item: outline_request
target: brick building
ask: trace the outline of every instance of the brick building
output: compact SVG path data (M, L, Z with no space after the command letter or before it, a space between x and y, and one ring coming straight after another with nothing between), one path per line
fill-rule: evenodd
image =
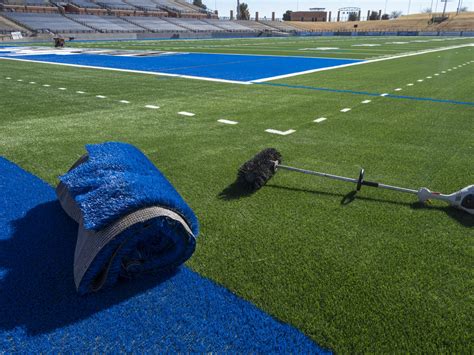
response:
M325 11L297 11L291 13L291 21L296 21L315 22L323 22L327 21L327 12Z

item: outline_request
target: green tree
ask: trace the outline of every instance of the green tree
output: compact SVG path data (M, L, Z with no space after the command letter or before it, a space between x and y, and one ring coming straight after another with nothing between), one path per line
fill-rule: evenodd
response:
M352 13L349 13L348 21L358 21L358 14L354 12L350 12Z
M238 20L250 20L250 12L247 4L245 3L240 3L239 8L240 15L239 16Z
M369 18L369 20L379 20L379 16L377 11L371 11Z
M207 9L207 6L201 2L203 1L201 0L193 0L193 5L194 5L203 9Z
M291 10L287 10L283 15L283 21L290 21L291 19L291 15L292 11Z

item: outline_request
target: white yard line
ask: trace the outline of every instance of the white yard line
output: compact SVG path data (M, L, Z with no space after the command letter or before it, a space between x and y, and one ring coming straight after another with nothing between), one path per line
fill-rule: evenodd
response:
M344 113L347 112L351 110L351 108L344 108L339 111Z
M154 109L158 109L161 107L154 105L145 105L145 108Z
M401 88L398 88L394 89L394 91L400 91L403 89Z
M107 96L100 95L96 95L96 98L105 99L106 97Z
M365 100L360 103L365 104L372 102L371 101L371 100Z
M68 89L65 89L67 88L62 87L58 88L58 89L63 91Z
M384 93L380 95L380 96L384 97L390 95L388 93Z
M312 122L319 123L320 123L328 119L324 117L322 117L317 119L316 119Z
M46 87L50 87L50 85L48 84L44 84L41 86Z
M236 121L228 120L224 119L221 119L217 120L217 121L224 124L235 125L239 123Z
M181 111L177 113L180 115L191 117L196 115L193 113L188 112L184 111Z
M360 62L352 63L329 67L314 69L298 72L282 75L264 78L256 80L250 81L256 83L264 82L281 79L295 76L323 71L336 69L348 67L358 65L373 63L383 61L390 60L419 55L436 52L449 50L454 49L474 46L474 44L463 44L463 45L444 47L433 49L414 52L407 53L399 55L388 57L379 58Z
M77 94L85 94L85 92L83 91L76 91Z
M281 131L273 129L267 129L264 131L268 133L275 134L285 136L293 133L297 131L294 131L296 130L290 129L286 131Z
M121 100L118 102L122 103L127 104L131 103L129 101L125 100Z

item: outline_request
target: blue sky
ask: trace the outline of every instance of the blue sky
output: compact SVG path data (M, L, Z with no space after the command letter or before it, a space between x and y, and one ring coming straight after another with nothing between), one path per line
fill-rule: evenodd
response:
M281 18L282 14L287 10L307 10L312 7L323 7L329 10L335 11L339 8L343 7L356 6L361 8L363 13L367 13L367 10L384 10L387 1L387 12L394 10L400 10L405 14L407 13L410 0L361 0L357 1L349 0L320 0L316 1L300 0L241 0L241 2L246 2L249 6L252 18L258 10L260 17L266 16L270 18L272 10L276 12L276 17ZM219 16L229 16L229 11L236 8L236 0L202 0L210 9L219 9ZM442 11L444 4L439 0L411 0L410 13L420 13L422 9L429 8L433 1L433 11L438 1L438 11ZM456 11L459 0L450 0L447 5L447 11ZM470 10L474 10L474 0L463 0L463 6L468 6Z

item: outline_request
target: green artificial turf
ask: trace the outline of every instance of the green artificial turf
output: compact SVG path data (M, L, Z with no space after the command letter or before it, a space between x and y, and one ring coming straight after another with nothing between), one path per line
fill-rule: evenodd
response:
M348 197L354 186L340 182L281 171L262 189L253 195L240 197L230 188L239 166L264 147L275 147L280 151L286 164L354 177L363 166L367 179L413 188L424 186L447 193L473 183L473 106L397 99L262 85L238 85L0 60L0 154L53 184L84 151L84 144L113 140L130 142L142 149L173 183L195 211L203 227L196 253L188 263L191 268L223 285L279 319L297 327L321 345L340 353L367 352L471 352L473 342L473 217L439 203L426 207L417 204L415 196L365 187L351 203ZM473 48L463 48L287 78L276 83L396 94L395 88L404 87L399 94L474 102L474 63L422 82L416 80L474 59ZM286 136L272 135L264 131L269 128L280 130L295 129L296 133ZM217 123L218 118L239 121L234 126ZM178 111L194 112L194 117L179 116ZM319 117L329 118L318 125L312 121ZM146 109L144 105L159 105L160 109ZM353 109L345 114L339 111L345 107ZM164 49L150 42L149 48Z
M151 40L92 41L78 41L66 42L66 46L82 48L105 48L121 50L157 50L179 52L193 52L216 53L272 55L299 56L326 57L364 59L395 55L402 53L473 43L473 39L466 37L409 37L361 36L359 37L301 37L279 38L235 38L227 39ZM37 43L37 45L53 46L53 42Z

